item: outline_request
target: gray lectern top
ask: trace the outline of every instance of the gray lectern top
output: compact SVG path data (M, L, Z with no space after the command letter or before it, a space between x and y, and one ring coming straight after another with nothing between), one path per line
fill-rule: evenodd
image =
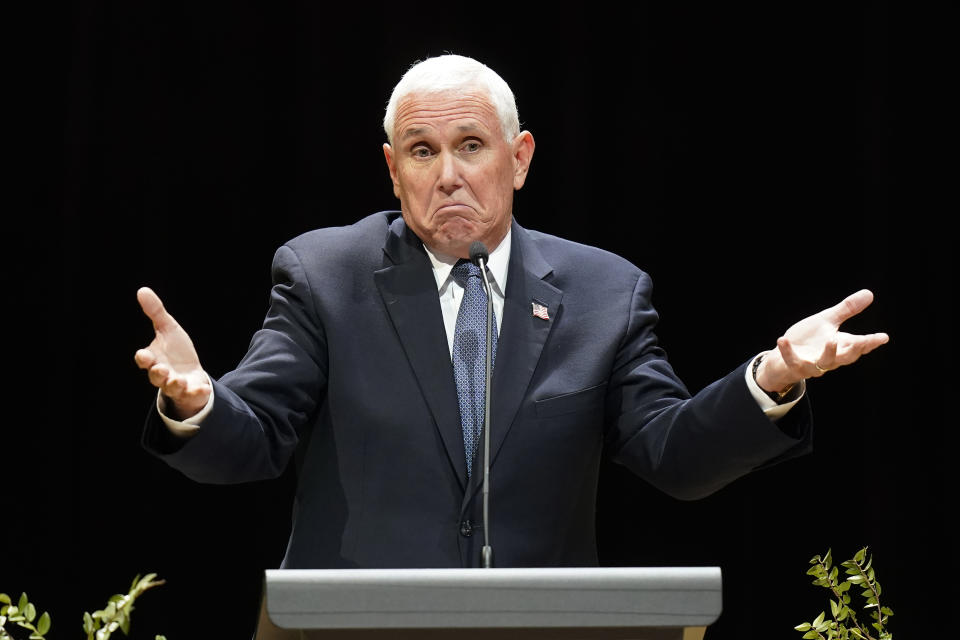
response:
M275 570L266 571L266 616L261 616L261 638L440 638L449 635L458 638L618 638L683 639L703 637L703 629L717 619L721 611L721 572L719 567L618 568ZM264 635L264 626L275 626L280 635ZM300 634L283 634L282 629L301 630Z

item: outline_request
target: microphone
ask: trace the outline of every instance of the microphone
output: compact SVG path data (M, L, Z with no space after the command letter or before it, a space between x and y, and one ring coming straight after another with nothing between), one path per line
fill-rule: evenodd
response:
M486 266L489 260L489 252L484 244L479 241L475 241L470 244L469 253L471 262L479 267L487 297L486 333L485 346L485 385L483 433L483 484L482 488L483 512L484 545L482 549L481 558L483 568L493 568L493 552L490 539L489 528L489 468L490 446L490 402L492 358L493 305L491 288L486 271Z

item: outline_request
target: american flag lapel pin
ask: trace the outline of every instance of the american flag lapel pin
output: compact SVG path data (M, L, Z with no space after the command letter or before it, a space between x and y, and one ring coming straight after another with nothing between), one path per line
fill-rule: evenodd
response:
M549 320L548 307L535 301L532 301L532 315L539 318L543 320Z

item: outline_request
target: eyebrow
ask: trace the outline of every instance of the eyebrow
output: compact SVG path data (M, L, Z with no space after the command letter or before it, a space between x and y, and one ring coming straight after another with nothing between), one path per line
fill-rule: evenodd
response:
M403 133L401 137L402 141L413 137L417 137L423 134L426 130L426 128L420 127L416 127L414 128L406 129Z
M400 139L405 141L410 138L417 137L425 134L428 129L427 127L412 127L403 132ZM483 133L486 131L479 126L472 124L466 124L462 125L458 125L456 128L458 132L463 133L476 132Z

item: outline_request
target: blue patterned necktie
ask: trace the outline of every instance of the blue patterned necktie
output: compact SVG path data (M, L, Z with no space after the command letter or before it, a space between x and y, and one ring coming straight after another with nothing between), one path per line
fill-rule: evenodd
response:
M484 420L485 380L485 339L487 304L480 268L469 261L461 260L452 268L451 275L464 289L455 328L453 348L453 364L463 433L468 479L472 474L472 465L478 446ZM495 360L497 341L497 323L494 315L492 331L492 342L491 369Z

